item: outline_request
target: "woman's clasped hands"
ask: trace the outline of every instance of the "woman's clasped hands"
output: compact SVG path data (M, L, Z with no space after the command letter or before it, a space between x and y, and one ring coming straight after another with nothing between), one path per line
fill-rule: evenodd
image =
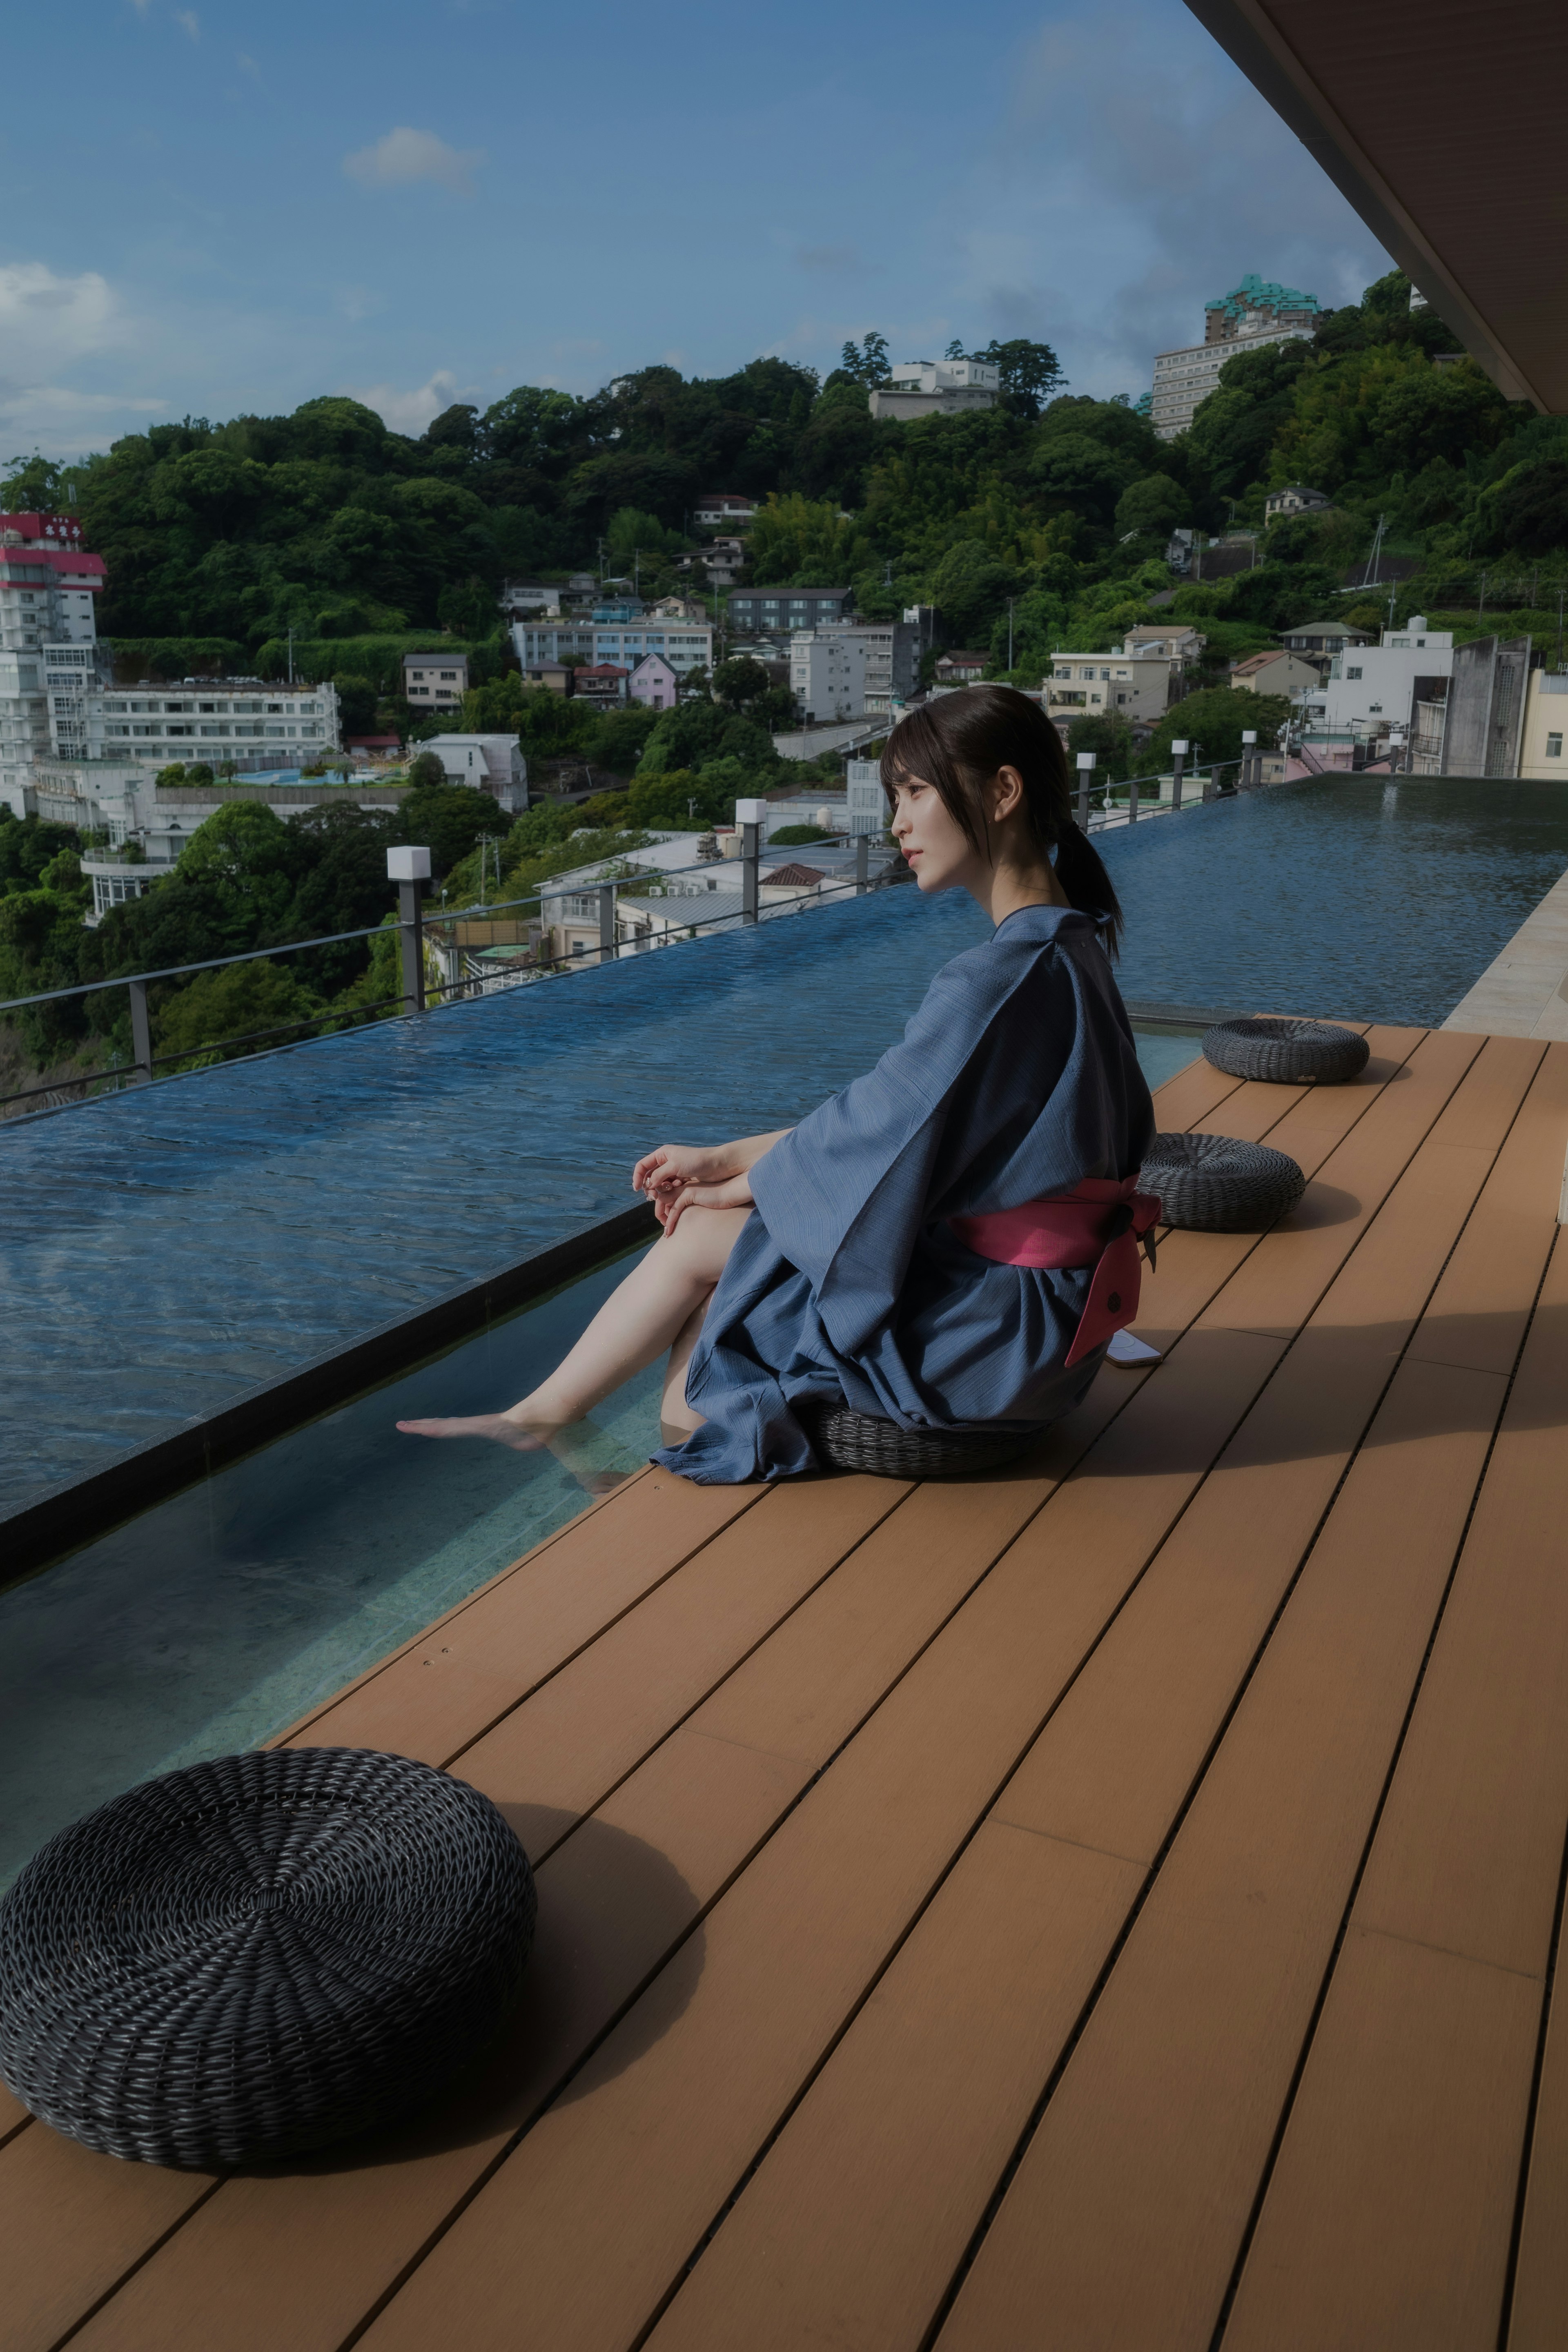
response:
M688 1207L724 1208L749 1207L753 1203L742 1145L699 1147L671 1144L658 1147L638 1160L632 1175L633 1188L648 1195L661 1226L669 1233Z

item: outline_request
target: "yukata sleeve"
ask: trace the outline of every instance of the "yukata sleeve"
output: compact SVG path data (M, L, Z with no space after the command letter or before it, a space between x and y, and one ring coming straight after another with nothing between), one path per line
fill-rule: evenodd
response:
M837 1348L847 1357L859 1354L893 1311L934 1191L985 1139L964 1111L965 1078L1006 993L996 986L1007 974L997 960L964 956L940 971L903 1036L868 1074L817 1108L750 1171L753 1199L777 1250L807 1277L825 1327Z

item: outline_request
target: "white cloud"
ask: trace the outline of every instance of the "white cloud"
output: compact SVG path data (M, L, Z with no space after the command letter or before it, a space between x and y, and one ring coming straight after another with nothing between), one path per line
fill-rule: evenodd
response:
M119 304L105 278L94 271L70 278L59 276L41 261L0 265L0 362L10 383L40 381L79 359L119 342L124 331Z
M405 393L391 385L342 386L341 392L379 413L389 429L416 436L422 433L434 417L464 395L455 375L448 370L438 370L417 390Z
M175 10L174 14L175 21L183 27L193 41L200 40L200 20L194 10Z
M458 151L432 132L401 125L373 144L345 157L342 167L346 174L366 188L384 188L430 182L463 195L474 194L474 173L486 160L485 150Z

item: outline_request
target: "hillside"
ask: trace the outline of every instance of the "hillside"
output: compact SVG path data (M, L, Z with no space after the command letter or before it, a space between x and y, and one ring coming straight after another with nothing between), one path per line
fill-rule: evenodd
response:
M338 677L363 723L393 684L398 650L439 629L474 645L480 678L501 667L493 595L508 572L637 562L645 588L673 585L693 499L702 488L740 489L765 501L750 540L751 576L764 584L853 581L862 613L886 616L918 600L938 604L951 641L988 646L1003 665L1012 602L1015 674L1034 677L1055 644L1102 645L1172 586L1163 551L1172 528L1260 524L1268 488L1302 479L1333 498L1332 514L1275 526L1259 569L1227 584L1179 587L1176 610L1226 619L1260 640L1331 597L1385 517L1384 548L1417 563L1395 609L1528 608L1554 639L1558 588L1568 581L1568 423L1509 404L1468 358L1439 364L1452 339L1430 311L1410 312L1408 281L1394 271L1352 306L1324 314L1314 340L1237 355L1184 436L1163 444L1127 400L1048 394L1061 372L1047 345L1009 344L1005 401L992 412L906 423L872 422L865 387L887 363L876 336L828 376L769 358L720 379L686 379L671 367L644 368L585 398L524 385L484 411L457 405L413 440L349 398L313 399L289 416L156 425L72 469L88 538L110 567L102 629L156 668L238 661L276 673L291 627L307 665ZM63 469L36 458L10 469L9 504L59 505Z

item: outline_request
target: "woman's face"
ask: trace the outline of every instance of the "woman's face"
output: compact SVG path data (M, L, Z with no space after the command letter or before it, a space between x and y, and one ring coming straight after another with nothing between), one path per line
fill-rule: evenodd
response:
M899 843L922 892L934 892L955 887L968 887L972 869L978 862L976 851L948 810L935 787L913 776L896 785L890 831Z

